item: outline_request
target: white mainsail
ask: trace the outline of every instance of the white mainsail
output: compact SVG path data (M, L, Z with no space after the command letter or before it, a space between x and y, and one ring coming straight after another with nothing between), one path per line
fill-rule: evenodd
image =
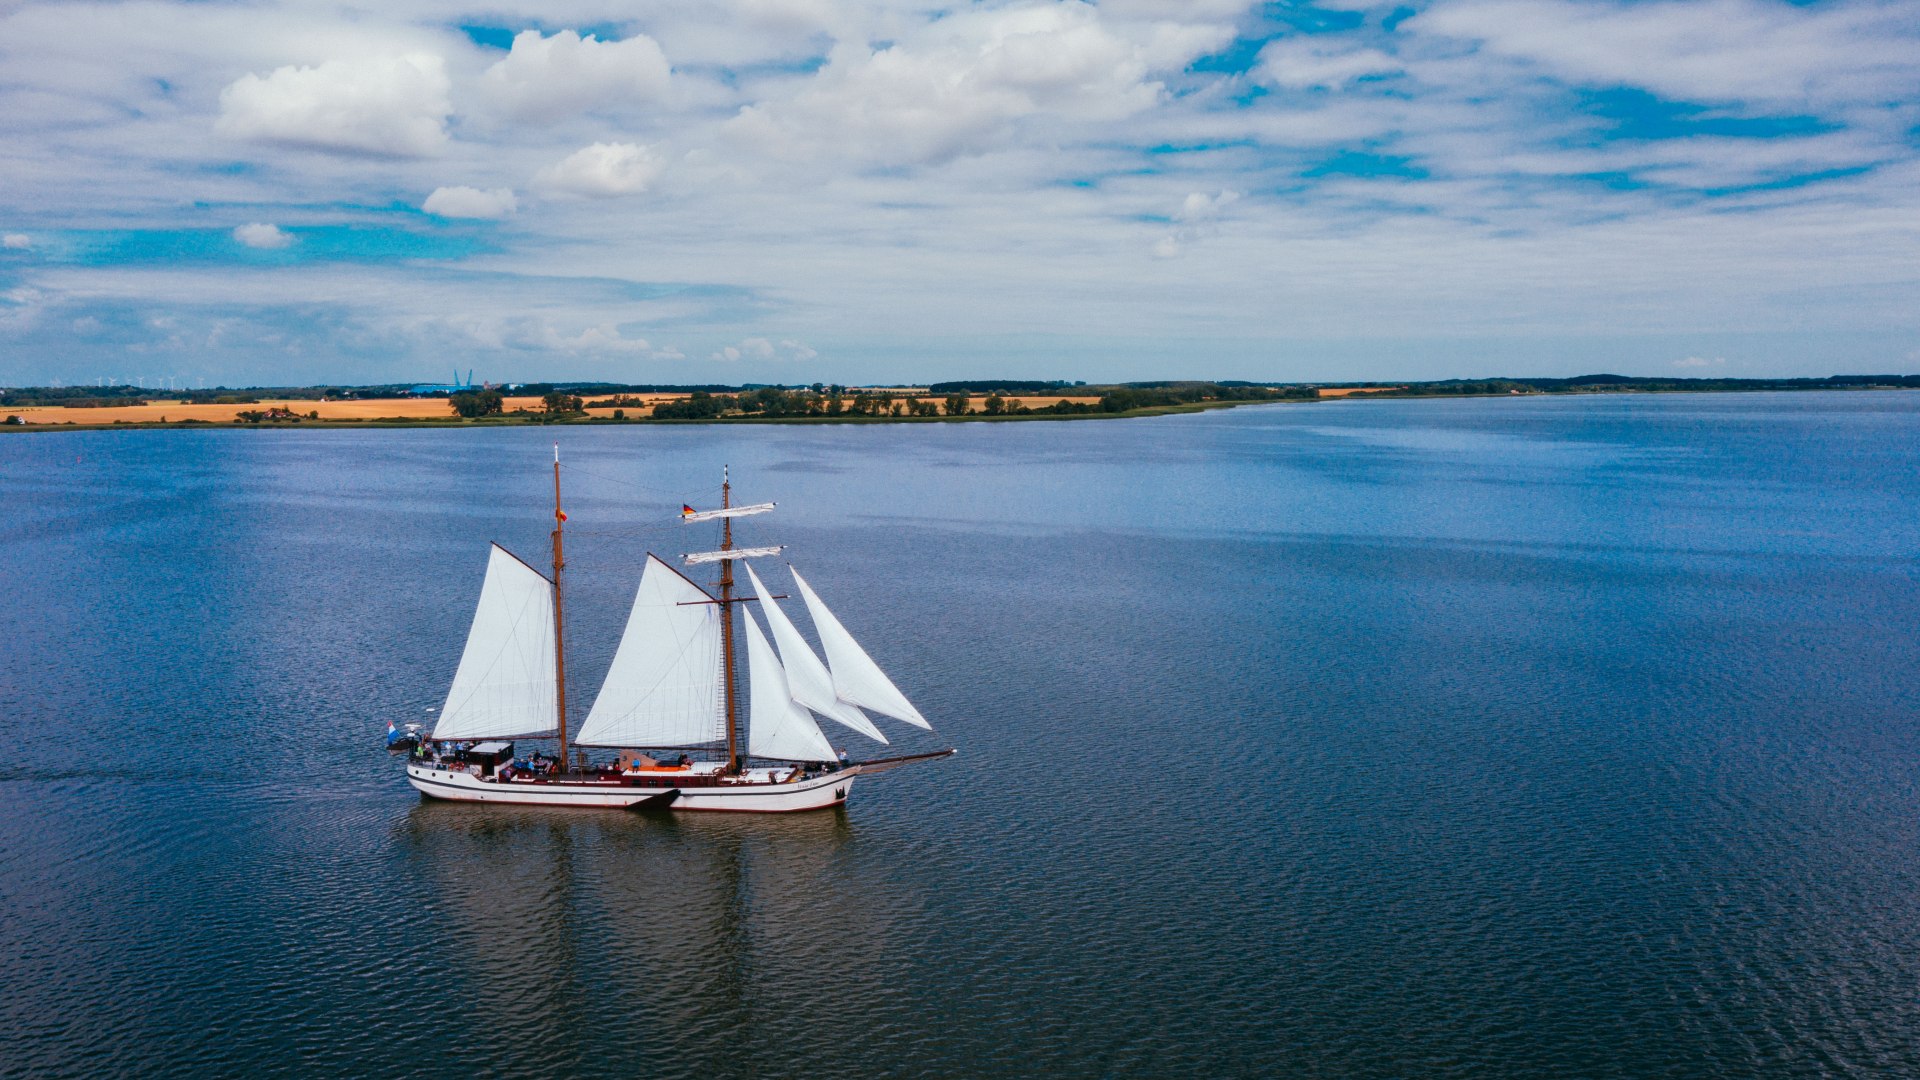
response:
M648 555L627 625L599 695L574 740L578 745L616 747L677 747L707 744L725 737L720 716L722 631L720 606L699 587L653 555Z
M794 701L818 714L825 716L884 744L888 741L876 726L855 707L836 696L829 671L781 609L748 563L746 569L750 581L761 602Z
M750 688L750 720L748 750L750 756L791 761L830 762L837 754L808 712L793 699L784 669L750 612L742 611L746 631Z
M545 735L555 731L557 687L553 595L549 580L496 543L491 549L488 567L468 638L447 699L431 737L437 740L461 740Z
M842 701L889 716L928 730L932 727L905 697L824 604L796 570L789 566L824 648L836 696Z

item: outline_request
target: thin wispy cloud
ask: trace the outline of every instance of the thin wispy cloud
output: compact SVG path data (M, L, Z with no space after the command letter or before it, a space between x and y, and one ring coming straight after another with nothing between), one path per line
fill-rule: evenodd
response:
M130 349L187 374L230 383L415 377L457 358L505 377L598 376L647 381L928 379L991 370L1086 378L1173 376L1364 378L1591 371L1800 373L1909 367L1920 328L1920 108L1911 74L1920 29L1906 0L1429 0L1415 4L1029 0L965 5L878 0L728 1L625 13L509 3L479 17L436 4L215 6L160 0L130 7L28 2L0 15L0 120L8 180L0 195L0 383L71 377Z

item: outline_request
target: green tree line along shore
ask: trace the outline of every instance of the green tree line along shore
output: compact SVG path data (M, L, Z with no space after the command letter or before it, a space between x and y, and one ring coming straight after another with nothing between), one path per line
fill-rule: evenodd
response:
M133 386L0 388L0 408L77 409L63 424L25 424L17 414L4 415L0 426L19 428L90 426L85 409L147 405L156 400L187 405L252 405L275 402L264 409L240 409L234 421L114 422L126 426L248 426L298 424L381 426L439 426L463 424L706 422L908 422L1123 417L1213 408L1259 402L1324 400L1332 396L1409 397L1621 393L1734 392L1920 388L1920 375L1840 375L1817 378L1755 379L1721 378L1644 378L1604 374L1566 378L1502 378L1395 383L1256 383L1244 381L1161 381L1095 385L1041 380L960 380L907 389L836 386L684 385L589 383L528 383L499 388L413 394L403 385L225 388L160 392ZM397 399L404 396L445 399L445 418L322 419L317 409L303 411L285 403ZM536 407L507 409L508 397L538 399ZM645 396L664 393L686 396L654 403ZM612 410L611 415L589 416L587 409Z

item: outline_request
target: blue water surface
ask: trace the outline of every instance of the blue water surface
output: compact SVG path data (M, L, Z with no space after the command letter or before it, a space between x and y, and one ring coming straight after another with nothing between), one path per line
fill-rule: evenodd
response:
M1828 1076L1920 1073L1920 586L1920 394L1841 393L1324 402L1131 421L981 424L33 433L0 440L0 1073L28 1075L1001 1076ZM567 462L569 665L580 715L606 668L645 550L673 556L714 540L674 520L681 502L711 506L727 464L739 499L781 505L741 524L743 543L779 543L939 730L887 726L898 752L957 745L958 757L862 781L845 811L771 818L506 809L422 803L380 746L386 722L429 719L456 665L491 540L544 560L556 438Z

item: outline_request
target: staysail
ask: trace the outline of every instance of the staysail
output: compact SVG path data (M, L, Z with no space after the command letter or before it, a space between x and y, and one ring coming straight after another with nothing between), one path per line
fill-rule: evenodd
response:
M882 743L889 742L878 728L854 706L837 698L829 671L774 600L770 592L748 563L746 568L749 579L759 597L794 701L818 714L825 716Z
M627 625L599 695L574 740L578 745L612 747L679 747L709 744L725 737L720 711L722 626L720 607L700 587L649 553Z
M552 586L547 578L495 543L491 549L487 572L461 660L432 736L436 741L538 736L552 733L556 727L556 673L555 628Z
M809 612L825 651L835 693L840 700L931 730L931 725L905 697L818 597L797 571L790 566L790 570Z
M750 687L750 719L748 749L750 756L790 761L827 762L835 759L835 751L808 712L793 699L784 669L750 612L743 612L747 640Z

